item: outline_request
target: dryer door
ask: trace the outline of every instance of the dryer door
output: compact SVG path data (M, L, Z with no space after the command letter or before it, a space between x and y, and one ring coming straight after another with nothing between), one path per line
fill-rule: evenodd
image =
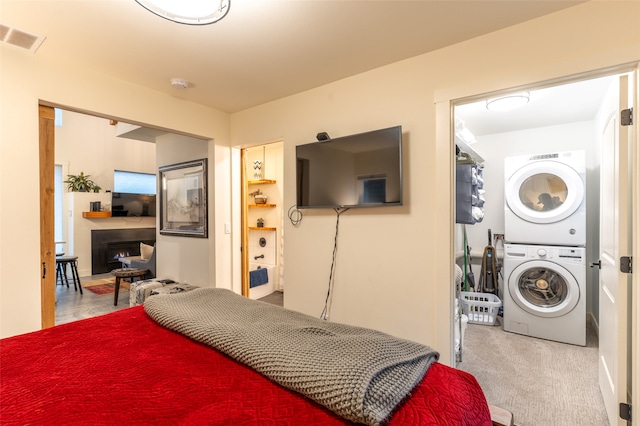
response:
M535 260L522 263L513 270L508 279L508 287L511 297L520 308L533 315L546 318L559 317L567 314L577 305L581 296L579 286L573 275L565 268L555 263L547 261Z
M528 164L515 171L507 180L505 190L506 202L510 210L517 216L526 221L539 224L545 224L557 222L571 216L582 204L584 196L584 183L579 174L572 168L565 164L553 161L540 161Z

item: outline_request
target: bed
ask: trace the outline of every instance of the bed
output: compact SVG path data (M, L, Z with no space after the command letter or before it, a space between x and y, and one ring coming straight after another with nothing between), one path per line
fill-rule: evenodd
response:
M4 425L47 424L136 425L342 425L355 423L401 425L492 425L490 414L484 394L473 376L440 363L431 348L370 330L323 321L258 301L250 301L227 290L197 289L185 294L154 296L143 305L124 309L113 313L0 340L0 422ZM366 345L387 345L383 351L402 361L394 363L365 356L344 355L347 344L343 332L367 353L379 352ZM360 369L365 373L364 406L359 382L339 382L343 377L360 379ZM296 341L287 325L291 321L304 331L303 341ZM331 365L338 358L338 371Z

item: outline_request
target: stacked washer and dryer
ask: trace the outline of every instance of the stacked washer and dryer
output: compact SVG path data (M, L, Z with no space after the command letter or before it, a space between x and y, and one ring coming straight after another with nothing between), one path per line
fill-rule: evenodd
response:
M568 151L547 154L510 157L505 159L505 237L503 267L505 285L503 291L503 325L505 331L566 343L585 346L586 342L586 269L585 246L586 242L585 151Z

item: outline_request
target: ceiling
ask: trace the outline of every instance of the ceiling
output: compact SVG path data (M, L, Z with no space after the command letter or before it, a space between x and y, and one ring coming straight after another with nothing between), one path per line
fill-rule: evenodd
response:
M152 14L132 0L0 0L0 17L2 24L46 38L35 54L53 61L64 61L76 64L78 70L90 69L230 113L265 103L401 60L441 48L573 6L583 1L540 0L498 1L470 0L443 1L323 0L232 0L228 15L217 23L205 26L193 26L174 23ZM174 77L185 79L191 83L187 90L174 89L169 82ZM4 43L2 48L20 49Z
M475 136L479 136L535 128L551 126L569 123L593 120L614 77L608 76L529 91L530 101L526 105L510 111L491 111L486 108L486 99L477 102L456 106L454 115L463 121L466 128Z

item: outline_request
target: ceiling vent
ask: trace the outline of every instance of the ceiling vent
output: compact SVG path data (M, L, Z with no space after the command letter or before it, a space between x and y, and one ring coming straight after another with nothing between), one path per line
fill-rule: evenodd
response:
M4 43L28 50L35 53L46 37L32 34L0 23L0 40Z

